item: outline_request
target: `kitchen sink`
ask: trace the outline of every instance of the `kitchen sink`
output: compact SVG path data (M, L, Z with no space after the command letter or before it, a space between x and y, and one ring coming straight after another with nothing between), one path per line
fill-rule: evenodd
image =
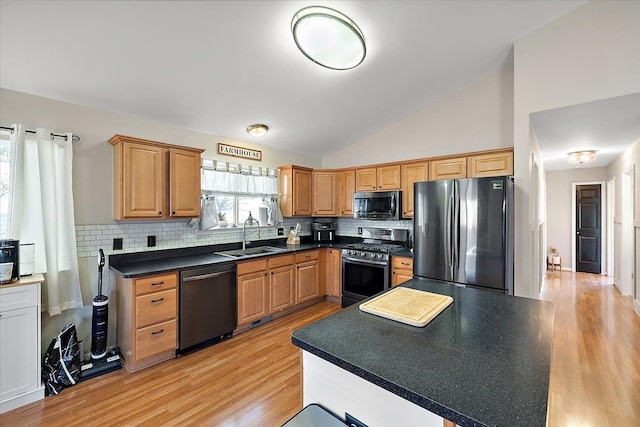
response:
M243 249L231 250L227 251L217 252L214 254L235 258L239 258L249 256L268 254L273 253L282 252L286 250L285 248L281 248L268 246L260 246L258 247L249 248Z

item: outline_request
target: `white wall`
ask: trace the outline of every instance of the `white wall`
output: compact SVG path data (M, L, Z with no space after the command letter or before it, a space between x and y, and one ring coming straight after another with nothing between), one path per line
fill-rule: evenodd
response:
M574 235L573 230L572 206L575 199L575 195L572 190L572 184L577 183L601 181L605 182L602 188L602 200L605 204L606 182L608 177L607 168L586 168L582 167L573 169L546 171L546 224L546 246L557 248L563 262L563 269L568 270L572 268L571 264L572 244ZM602 239L606 242L606 222L604 216L602 220L603 232ZM606 252L602 252L602 266L606 265Z
M634 305L635 310L640 316L640 280L637 278L640 273L640 140L638 140L621 155L610 164L607 169L608 178L615 177L615 191L616 191L614 216L616 224L613 226L618 228L621 226L622 210L622 174L631 168L635 168L634 193L634 222L635 244L635 256L629 255L631 260L635 259L635 271L634 276L635 280ZM614 257L616 261L615 269L615 277L619 278L620 270L619 263L624 254L620 253L620 246L617 242L614 246ZM616 235L621 238L620 231Z
M328 168L356 166L485 150L512 147L513 123L513 66L506 66L485 78L475 85L464 89L435 105L421 110L323 159L322 166ZM383 108L394 108L390 105Z
M530 200L531 184L530 158L538 152L537 145L530 137L530 113L639 92L640 80L640 2L612 2L591 2L516 41L514 48L514 161L516 192L516 235L515 290L516 295L538 298L539 294L534 278L533 253L539 243L533 244L538 235L530 221L530 212L537 210L537 201Z
M56 132L72 132L80 136L80 142L74 144L74 186L75 218L76 224L115 224L113 217L113 163L112 148L107 141L116 133L150 140L206 149L203 157L251 165L274 167L291 164L320 168L321 162L319 158L283 151L249 142L236 140L208 134L165 123L149 120L134 116L104 111L8 90L0 89L0 118L2 126L9 126L16 122L26 125L29 130L38 127L47 127ZM258 162L226 156L218 156L217 151L217 142L261 150L263 154L263 162ZM271 141L273 145L277 145L277 141Z

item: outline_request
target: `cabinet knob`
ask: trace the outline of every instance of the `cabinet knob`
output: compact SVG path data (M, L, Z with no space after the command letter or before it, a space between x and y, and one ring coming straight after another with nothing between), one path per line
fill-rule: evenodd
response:
M172 211L172 215L175 215L177 213L174 211Z
M161 215L162 213L162 211L159 211L158 214Z

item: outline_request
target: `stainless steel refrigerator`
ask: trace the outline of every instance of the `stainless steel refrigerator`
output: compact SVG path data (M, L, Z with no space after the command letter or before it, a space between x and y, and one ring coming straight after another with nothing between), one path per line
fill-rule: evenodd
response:
M413 254L414 276L441 280L472 287L488 289L513 295L513 253L514 249L513 216L513 180L509 177L492 177L422 182L414 183L414 245Z

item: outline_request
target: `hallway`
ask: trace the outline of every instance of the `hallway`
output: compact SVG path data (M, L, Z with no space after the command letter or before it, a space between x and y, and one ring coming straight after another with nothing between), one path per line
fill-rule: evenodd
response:
M633 312L631 298L622 296L613 284L613 278L594 274L559 271L547 271L546 286L543 299L554 302L556 307L549 401L548 427L587 427L640 425L640 318Z

